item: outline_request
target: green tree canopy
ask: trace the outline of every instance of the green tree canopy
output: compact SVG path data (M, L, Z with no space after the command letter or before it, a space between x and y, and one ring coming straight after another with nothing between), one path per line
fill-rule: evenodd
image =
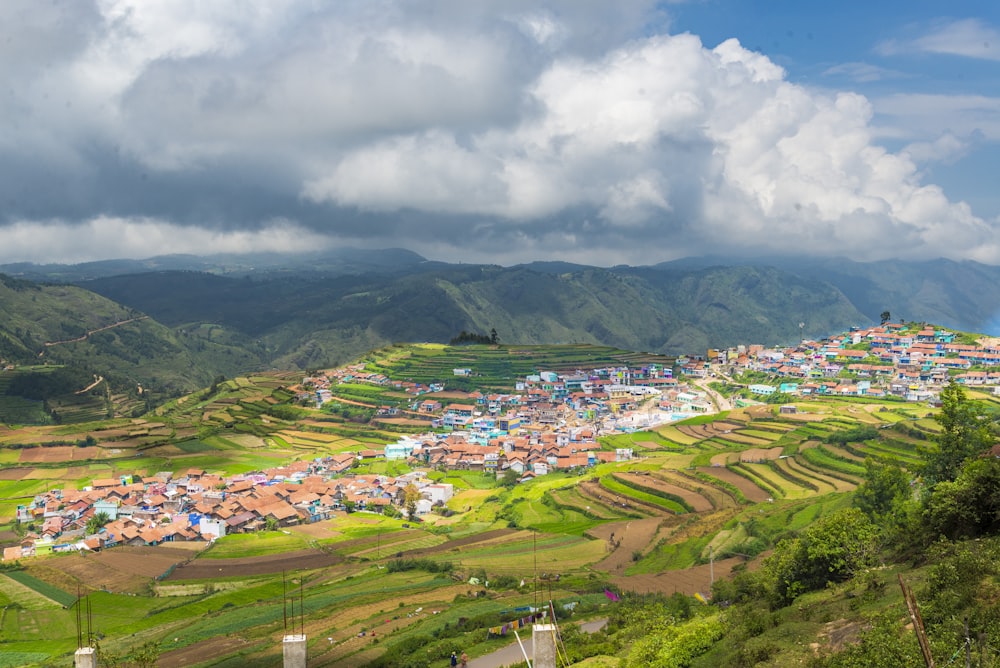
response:
M88 535L96 534L100 529L111 521L110 515L103 511L97 512L89 518L86 524L85 530Z
M858 508L846 508L824 516L796 538L786 539L778 543L773 554L764 561L760 573L762 589L771 606L780 607L788 604L802 593L820 588L831 582L842 582L874 563L878 553L878 528Z
M935 487L925 505L924 514L924 524L932 539L941 536L954 540L962 538L972 538L1000 533L1000 461L992 457L974 459L966 463L955 480L942 482Z
M874 521L891 514L900 503L910 497L909 475L896 462L882 463L869 456L864 463L865 467L864 482L856 489L853 504Z
M940 397L942 404L941 411L934 418L943 428L937 439L937 446L927 452L924 470L925 479L932 486L940 482L955 480L964 462L990 449L993 443L992 423L981 415L976 404L968 399L964 389L952 380L941 392Z

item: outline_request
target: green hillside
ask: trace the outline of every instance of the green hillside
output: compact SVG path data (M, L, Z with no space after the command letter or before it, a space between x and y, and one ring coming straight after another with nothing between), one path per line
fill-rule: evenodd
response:
M734 268L700 271L682 277L654 270L580 268L557 274L552 268L433 264L419 267L403 277L379 275L322 277L309 275L251 280L179 272L96 279L84 285L180 330L208 321L265 343L275 366L305 368L343 362L372 349L398 341L447 342L461 331L486 333L495 328L502 344L586 343L668 354L690 353L750 340L773 342L827 334L867 319L834 288L816 281L800 279L773 269Z
M88 403L82 391L99 378L103 382L85 394L99 396L97 414L92 417L102 417L123 402L130 403L129 412L162 402L166 398L206 386L218 375L232 375L261 365L263 346L210 325L185 331L171 329L141 313L85 289L69 285L37 284L0 275L0 359L17 367L14 377L3 379L0 395L0 422L37 421L38 407L26 403L59 399L60 405ZM80 421L67 411L62 411L65 420ZM43 374L33 382L25 377L35 373ZM47 383L44 378L56 378L61 382ZM42 408L42 413L51 413L51 406ZM0 372L0 379L13 372ZM63 370L52 376L53 369ZM31 391L21 391L31 385Z

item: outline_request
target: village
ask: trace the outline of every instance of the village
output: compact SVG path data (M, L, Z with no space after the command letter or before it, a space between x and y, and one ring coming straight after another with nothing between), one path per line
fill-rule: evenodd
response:
M603 449L598 438L726 409L727 400L706 385L750 373L763 374L774 381L743 384L744 391L731 404L763 403L775 394L800 399L812 396L857 396L933 403L947 381L1000 388L1000 346L956 343L952 332L926 327L916 332L900 324L887 323L781 349L754 345L709 351L705 359L680 358L673 369L652 364L636 368L618 367L568 373L542 372L518 379L511 394L472 392L447 404L440 400L448 381L426 385L395 381L354 364L303 378L299 397L321 406L335 398L331 388L338 383L393 384L413 397L408 411L426 417L427 430L403 436L381 449L365 449L294 462L259 472L226 477L199 469L158 473L144 480L136 476L94 480L80 490L54 489L17 508L17 520L25 532L18 545L4 549L3 561L72 550L98 550L119 545L154 545L184 541L212 541L221 536L326 520L341 512L385 512L415 520L444 506L454 493L453 485L434 482L428 475L435 471L471 471L516 483L559 470L581 475L598 463L630 461L635 456L631 448ZM397 476L356 473L356 464L372 459L405 461L412 472ZM468 376L472 369L454 369L455 376ZM399 409L382 407L379 414L390 415Z
M1000 340L984 338L972 343L959 343L954 332L929 326L887 322L877 326L853 329L846 334L818 341L802 341L799 345L782 348L765 348L761 346L740 346L726 350L710 350L705 361L688 361L681 366L681 373L690 378L707 378L716 372L730 376L749 371L765 374L776 382L748 384L749 393L761 399L778 392L800 398L818 395L841 396L895 397L913 402L932 402L945 384L951 381L967 386L992 386L994 394L1000 390Z

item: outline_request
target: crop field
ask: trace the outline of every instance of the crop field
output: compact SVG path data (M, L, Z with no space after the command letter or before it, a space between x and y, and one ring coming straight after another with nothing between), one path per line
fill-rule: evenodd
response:
M70 554L27 560L14 578L0 573L0 605L20 604L7 610L0 625L0 665L49 665L63 661L76 644L73 612L62 607L80 591L89 596L108 646L121 649L146 640L157 640L163 652L159 665L266 666L279 662L285 589L301 588L310 665L362 666L402 639L427 636L432 643L449 642L458 620L493 614L531 599L517 584L540 573L561 575L563 582L641 592L707 592L710 575L707 559L712 550L717 578L770 546L770 538L805 528L827 513L851 503L849 492L860 483L866 456L916 466L928 439L939 429L927 407L819 398L797 403L800 413L779 416L774 406L753 407L602 439L604 448L633 447L640 459L625 464L601 464L580 477L559 472L505 489L490 476L468 471L429 472L432 479L456 485L446 511L404 529L402 520L367 513L339 514L336 519L275 532L226 536L209 549L195 543L145 548L116 548L89 555ZM15 505L53 487L81 488L97 477L199 468L221 473L247 472L281 464L292 458L378 447L399 434L345 421L340 415L287 405L296 377L269 374L238 378L164 406L147 418L21 428L0 425L0 513L12 513ZM369 366L428 380L450 379L452 368L472 367L484 385L503 387L524 370L567 369L640 359L600 347L397 346L372 354ZM344 388L346 398L384 403L407 400L400 392L358 384ZM832 435L864 425L881 426L876 437L861 443L828 443ZM409 470L404 461L363 464L359 472L401 473ZM380 643L357 637L359 630L378 627ZM469 585L471 576L485 576L491 587ZM439 399L462 402L464 387ZM567 584L566 596L590 595Z
M698 468L698 472L702 474L708 479L716 479L735 488L750 502L760 502L767 501L771 496L770 492L757 485L748 478L737 473L728 467L718 466Z

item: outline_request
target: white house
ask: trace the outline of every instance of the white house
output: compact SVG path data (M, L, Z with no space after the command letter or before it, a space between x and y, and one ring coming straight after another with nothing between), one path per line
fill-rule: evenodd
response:
M454 488L452 484L448 483L436 483L424 486L420 491L422 496L428 499L433 505L439 502L446 503L454 494Z

